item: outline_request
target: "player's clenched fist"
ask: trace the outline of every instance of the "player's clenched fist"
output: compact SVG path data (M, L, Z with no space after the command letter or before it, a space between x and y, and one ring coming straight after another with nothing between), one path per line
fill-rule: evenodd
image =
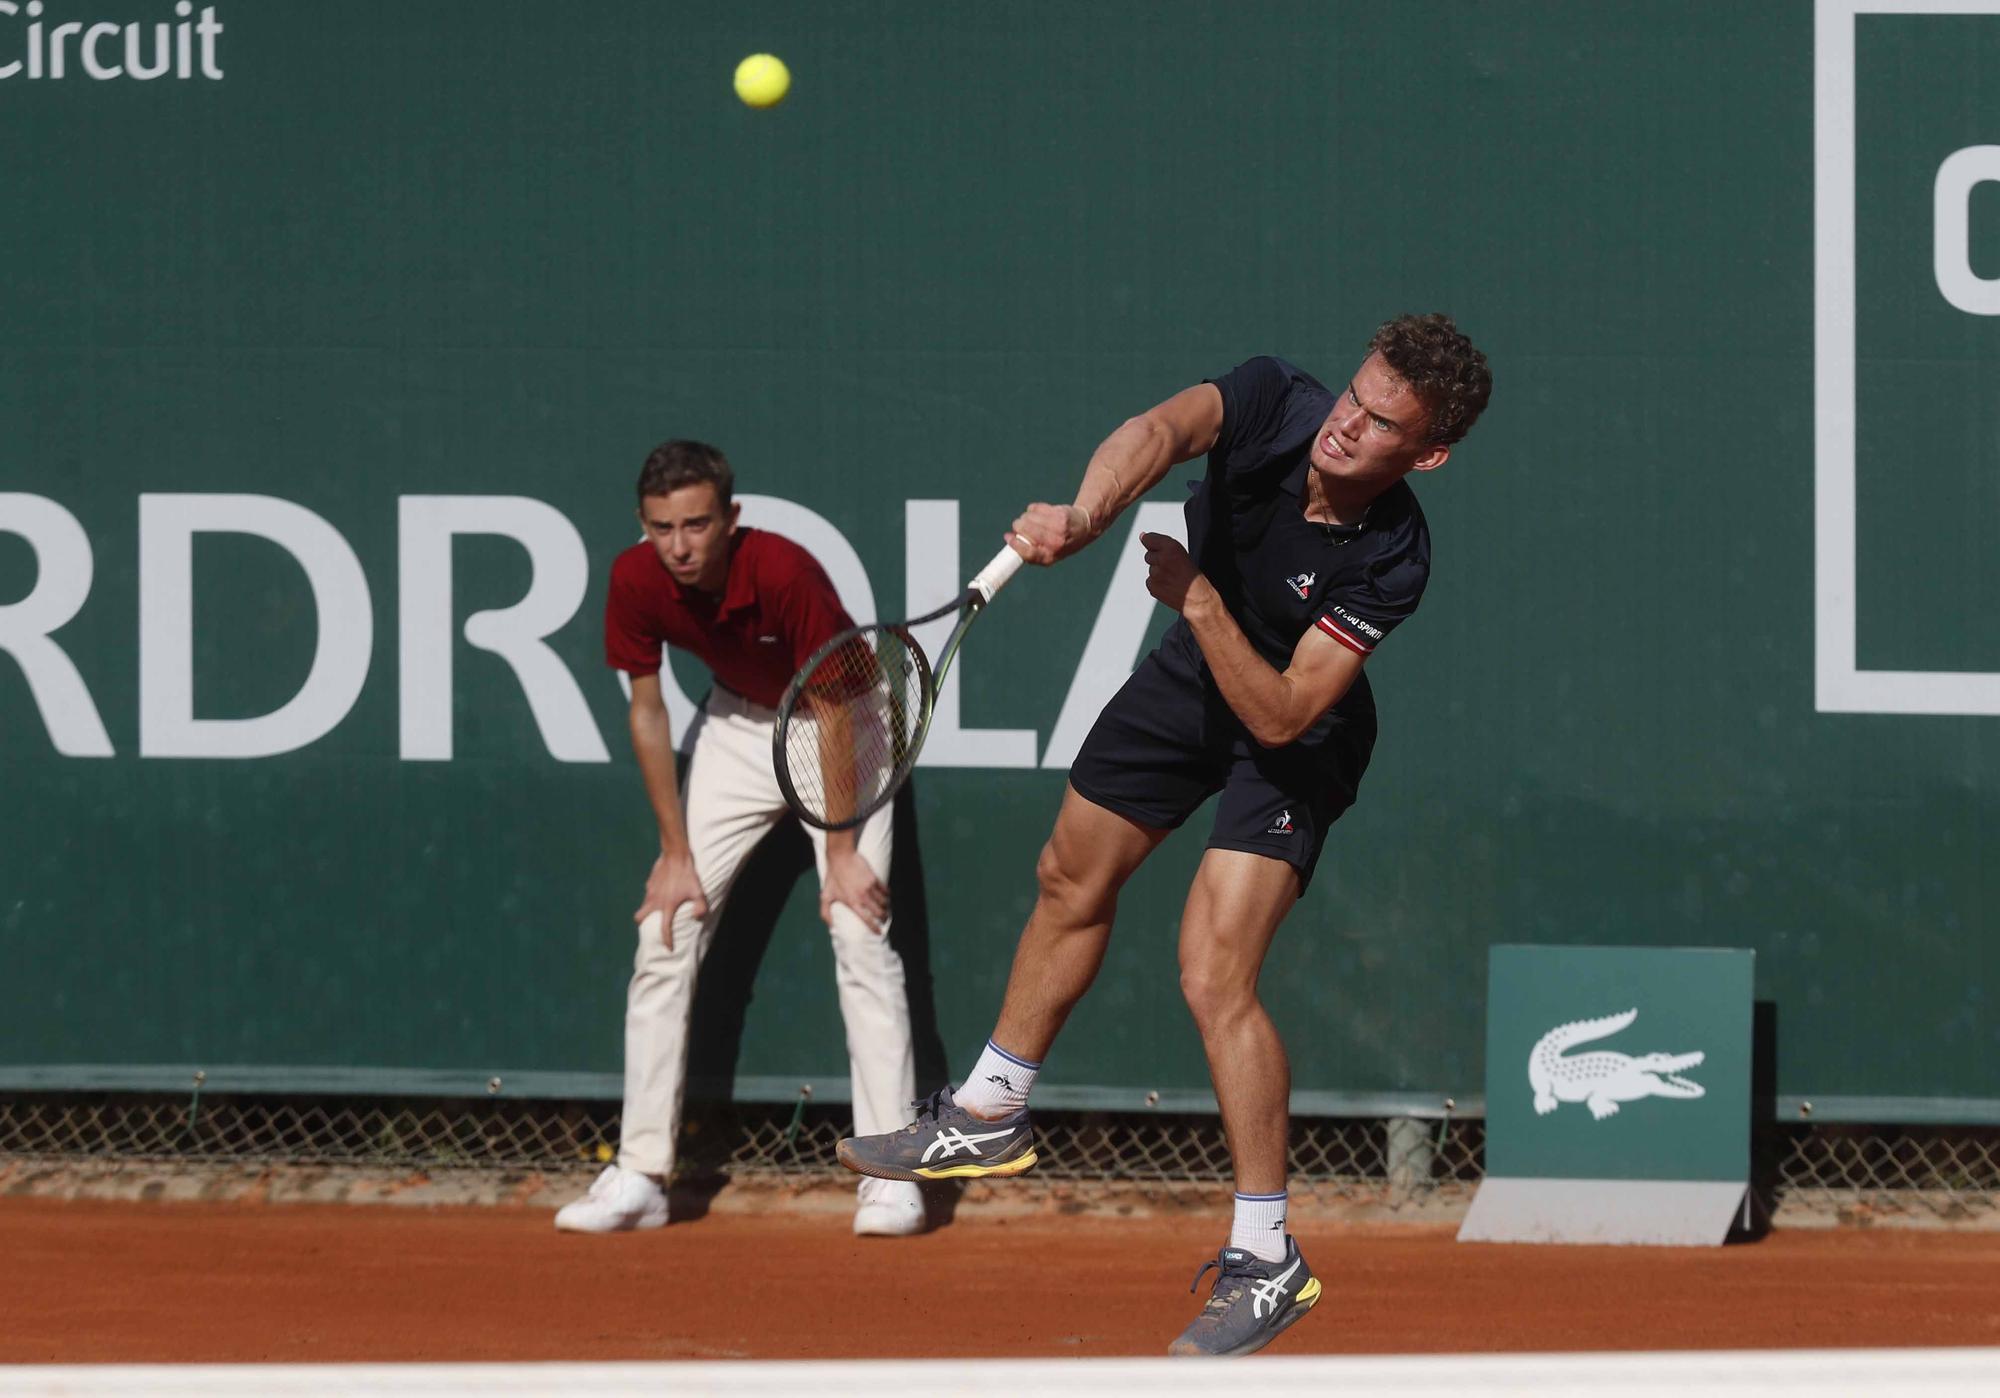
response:
M1211 587L1195 566L1184 546L1171 536L1148 532L1140 535L1148 570L1147 588L1151 595L1177 612L1185 612L1192 593L1213 591Z
M1005 539L1019 551L1027 562L1046 566L1069 556L1087 545L1093 536L1088 532L1089 518L1085 511L1074 505L1060 506L1037 502L1030 505L1016 520Z

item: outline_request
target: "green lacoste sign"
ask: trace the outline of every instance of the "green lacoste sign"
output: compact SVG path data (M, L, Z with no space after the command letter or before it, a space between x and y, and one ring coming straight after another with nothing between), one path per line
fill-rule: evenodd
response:
M1486 1183L1467 1223L1473 1234L1556 1241L1720 1241L1748 1180L1754 959L1745 949L1502 946L1490 950L1488 994Z

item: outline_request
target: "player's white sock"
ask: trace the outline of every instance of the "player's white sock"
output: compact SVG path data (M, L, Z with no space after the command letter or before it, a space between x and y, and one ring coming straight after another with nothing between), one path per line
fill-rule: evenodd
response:
M1028 1062L1001 1049L989 1039L972 1074L953 1093L954 1100L963 1109L976 1116L998 1120L1024 1108L1041 1064Z
M1249 1252L1265 1262L1281 1262L1287 1253L1286 1224L1288 1193L1266 1194L1236 1193L1230 1246Z

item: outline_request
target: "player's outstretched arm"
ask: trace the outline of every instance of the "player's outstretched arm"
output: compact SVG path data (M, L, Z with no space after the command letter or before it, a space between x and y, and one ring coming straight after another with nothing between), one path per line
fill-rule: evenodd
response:
M680 906L686 903L697 918L706 917L707 907L694 866L677 787L671 726L658 675L633 675L628 724L634 752L658 827L661 851L647 879L644 900L633 916L640 924L655 911L661 915L663 939L670 950L673 946L673 922Z
M1364 658L1315 628L1309 628L1299 642L1285 671L1279 672L1255 651L1211 584L1198 572L1182 544L1168 536L1148 533L1141 536L1149 569L1148 592L1185 617L1226 702L1259 744L1273 749L1293 742L1344 696L1360 672Z
M1212 383L1194 385L1119 426L1093 453L1071 505L1031 504L1016 521L1008 537L1031 563L1049 565L1082 549L1106 531L1114 519L1156 485L1173 466L1211 450L1223 424L1222 396Z

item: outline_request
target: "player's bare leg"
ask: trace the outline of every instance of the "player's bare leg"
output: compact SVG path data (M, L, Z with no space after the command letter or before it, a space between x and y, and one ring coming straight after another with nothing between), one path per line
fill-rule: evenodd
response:
M1039 1063L1046 1055L1074 1007L1092 983L1106 954L1119 891L1127 880L1170 832L1141 826L1066 788L1064 803L1037 864L1038 898L1018 944L993 1042L1009 1053Z
M1103 962L1119 889L1168 832L1141 827L1069 791L1036 870L1041 892L1019 943L999 1024L986 1046L972 1080L957 1089L943 1088L921 1105L915 1121L903 1130L841 1140L837 1156L849 1169L881 1179L928 1180L1018 1175L1033 1167L1037 1159L1026 1099L1041 1059Z
M1270 1195L1285 1190L1290 1075L1284 1046L1257 993L1257 980L1276 928L1298 899L1298 874L1284 861L1236 850L1209 849L1199 867L1184 910L1179 947L1182 991L1202 1037L1234 1165L1238 1193Z
M1198 1356L1245 1354L1261 1348L1315 1305L1321 1289L1285 1228L1290 1069L1281 1040L1257 993L1258 978L1275 930L1298 899L1298 874L1284 861L1239 851L1211 849L1205 854L1184 910L1180 941L1181 987L1202 1036L1232 1156L1237 1190L1230 1243L1196 1277L1217 1271L1212 1293L1201 1313L1169 1349L1172 1354Z

